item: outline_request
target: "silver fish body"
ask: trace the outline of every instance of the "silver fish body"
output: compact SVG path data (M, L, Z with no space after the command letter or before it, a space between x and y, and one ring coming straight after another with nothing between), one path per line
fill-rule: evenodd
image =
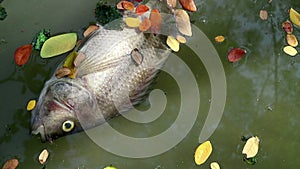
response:
M78 52L86 56L79 65L76 78L73 79L66 77L58 79L54 76L46 82L38 101L36 108L32 111L31 126L32 133L36 134L40 134L43 141L49 140L50 141L64 135L75 133L85 129L94 127L103 123L107 120L118 115L127 110L133 105L140 103L148 92L149 86L159 71L159 69L165 62L170 51L157 36L142 33L133 29L125 28L122 30L109 30L102 28L93 33L92 37L88 39Z

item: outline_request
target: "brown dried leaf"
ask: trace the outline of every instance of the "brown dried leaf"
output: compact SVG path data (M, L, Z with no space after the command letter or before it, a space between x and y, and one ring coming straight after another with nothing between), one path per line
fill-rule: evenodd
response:
M143 55L139 52L139 50L135 48L136 49L132 50L131 55L131 57L134 62L137 66L141 64L142 64L143 59Z
M71 72L70 68L66 67L62 67L62 68L57 69L55 73L56 78L58 78L58 79L66 76L70 74Z
M11 160L7 160L3 166L2 169L14 169L19 165L19 161L16 159L9 159Z
M183 34L188 36L192 36L192 32L191 28L189 15L188 15L186 11L181 9L177 9L176 11L175 9L176 21L178 28L179 32Z
M98 27L100 26L95 25L91 25L84 31L83 36L86 37L91 33L100 28Z
M81 52L80 51L74 60L73 63L75 67L78 67L82 61L86 58L85 54Z

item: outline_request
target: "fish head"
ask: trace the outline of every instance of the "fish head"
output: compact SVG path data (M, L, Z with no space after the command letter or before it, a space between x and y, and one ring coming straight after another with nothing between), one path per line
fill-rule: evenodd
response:
M92 112L95 106L94 102L89 91L79 85L65 81L58 81L50 84L46 84L41 94L38 102L36 108L32 111L31 122L31 133L36 135L40 134L42 142L51 141L60 137L66 135L72 134L84 130L80 122L79 117L81 117L87 121L91 120L94 117L85 117L85 112Z

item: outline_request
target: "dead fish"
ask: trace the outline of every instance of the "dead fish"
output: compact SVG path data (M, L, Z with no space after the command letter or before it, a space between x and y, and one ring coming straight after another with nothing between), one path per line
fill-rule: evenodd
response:
M35 108L32 112L31 121L31 130L33 134L40 134L42 141L51 141L62 136L75 133L90 128L100 125L110 119L128 110L131 106L139 103L146 97L149 92L149 87L152 83L160 69L164 64L171 51L166 45L160 36L156 36L125 27L121 30L117 30L102 28L95 31L84 39L80 47L76 52L84 54L84 57L76 67L76 78L65 77L57 78L55 75L45 83ZM135 53L134 58L131 53Z

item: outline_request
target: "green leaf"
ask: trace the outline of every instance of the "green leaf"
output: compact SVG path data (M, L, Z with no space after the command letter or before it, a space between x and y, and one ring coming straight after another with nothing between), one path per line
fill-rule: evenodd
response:
M44 45L42 47L40 54L42 58L47 58L59 55L71 50L72 49L75 47L77 40L77 34L75 33L68 33L66 34L59 35L49 38L49 39L45 41Z

